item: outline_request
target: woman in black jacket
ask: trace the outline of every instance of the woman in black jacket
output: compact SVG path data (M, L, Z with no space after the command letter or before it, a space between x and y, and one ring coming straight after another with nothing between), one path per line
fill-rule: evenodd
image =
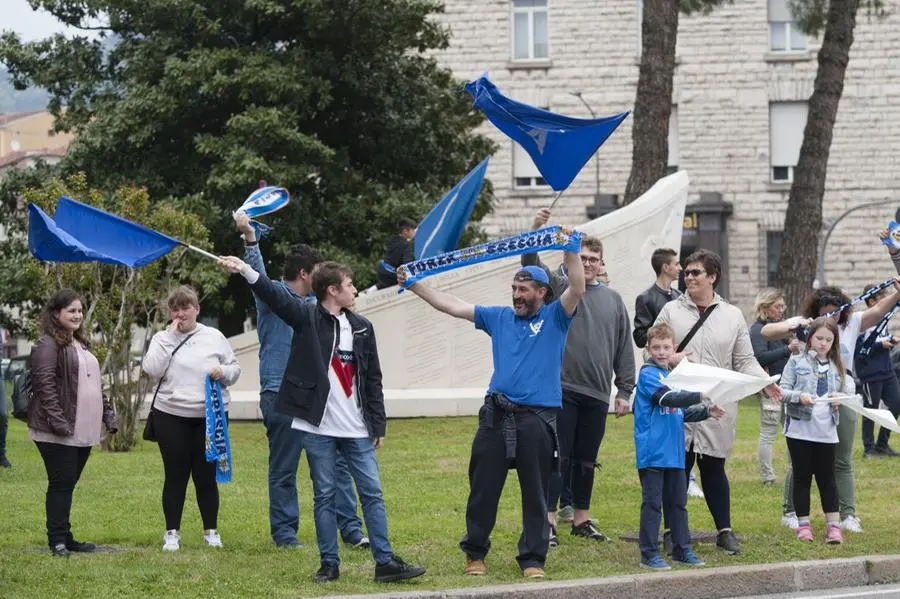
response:
M764 288L757 294L755 305L757 320L750 328L750 336L755 357L761 366L771 375L781 374L791 354L800 350L800 343L797 339L768 341L761 334L762 327L767 323L781 321L786 307L783 291L776 288ZM770 486L775 484L775 475L772 465L772 453L779 423L780 404L761 394L761 409L760 432L758 447L758 458L763 485Z

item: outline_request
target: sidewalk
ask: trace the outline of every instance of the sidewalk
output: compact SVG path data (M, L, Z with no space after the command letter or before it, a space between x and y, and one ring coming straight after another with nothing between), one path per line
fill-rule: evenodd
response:
M392 592L368 595L341 596L345 599L582 599L722 599L735 597L766 596L795 592L853 587L900 582L900 555L863 557L711 568L599 578L595 578L430 591Z

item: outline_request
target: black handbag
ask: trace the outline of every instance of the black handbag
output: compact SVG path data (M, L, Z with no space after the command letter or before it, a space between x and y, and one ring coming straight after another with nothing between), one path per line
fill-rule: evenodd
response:
M169 363L166 368L157 385L146 420L142 436L144 440L155 442L157 441L153 420L153 408L162 383L171 364L175 354L195 333L192 333L180 342L173 351L170 357Z

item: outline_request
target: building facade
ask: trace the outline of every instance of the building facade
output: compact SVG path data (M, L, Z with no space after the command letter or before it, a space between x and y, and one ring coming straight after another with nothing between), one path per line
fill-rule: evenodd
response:
M750 316L756 291L774 281L782 236L789 191L806 121L807 101L812 92L820 40L800 33L784 0L743 0L704 15L680 16L669 146L669 170L686 170L691 179L691 201L686 214L682 254L701 246L719 250L726 262L722 293ZM439 60L466 81L486 72L506 96L575 117L604 116L633 108L639 68L641 1L599 2L595 0L446 0L445 13L436 18L452 32L450 47L437 55ZM824 279L855 296L868 283L892 276L893 268L875 235L893 218L899 206L893 149L900 147L900 103L893 101L900 87L900 14L872 20L860 11L830 154L824 205L825 231L838 220L824 252ZM536 209L549 203L553 196L526 154L487 121L479 130L500 145L488 171L498 200L494 212L484 223L489 234L497 236L527 228ZM633 155L630 117L605 143L558 202L554 221L578 224L623 196Z

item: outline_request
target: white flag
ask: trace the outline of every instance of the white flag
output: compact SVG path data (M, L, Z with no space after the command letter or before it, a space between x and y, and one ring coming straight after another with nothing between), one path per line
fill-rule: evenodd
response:
M706 393L712 403L723 406L733 403L758 392L768 385L778 381L779 375L762 378L730 370L691 362L684 358L670 374L665 377L665 384L673 389Z

